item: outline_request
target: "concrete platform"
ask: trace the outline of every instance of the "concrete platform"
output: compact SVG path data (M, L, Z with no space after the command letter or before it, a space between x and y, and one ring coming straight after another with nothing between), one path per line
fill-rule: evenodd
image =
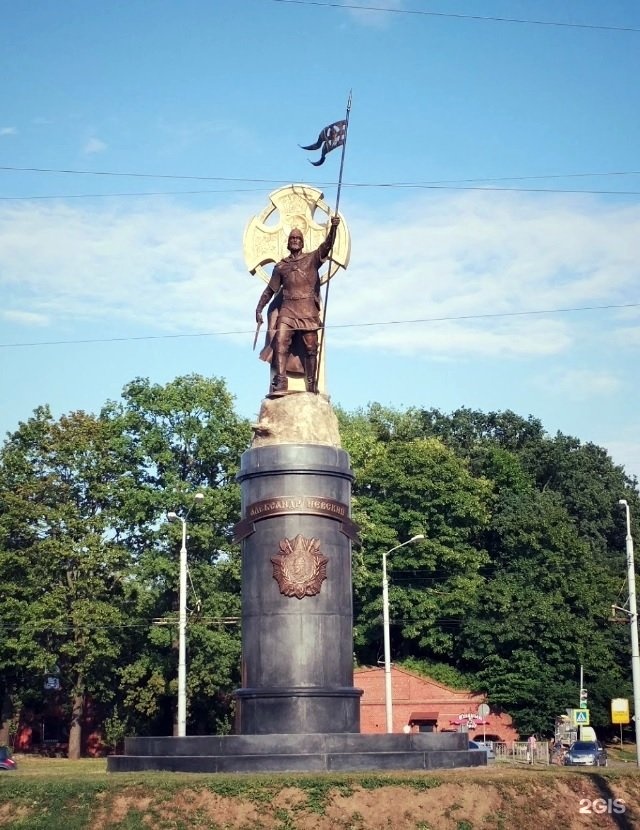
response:
M487 762L486 752L468 750L468 737L465 733L355 734L336 733L332 734L248 735L129 738L125 740L125 755L108 757L107 770L113 772L150 771L155 770L208 773L223 772L323 772L415 770L447 769L461 767L485 766Z

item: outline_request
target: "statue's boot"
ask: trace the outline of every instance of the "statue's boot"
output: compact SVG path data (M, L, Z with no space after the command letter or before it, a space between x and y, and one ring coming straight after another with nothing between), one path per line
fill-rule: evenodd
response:
M288 394L288 380L287 376L275 375L272 382L270 396L273 397L284 396Z
M307 391L315 394L318 392L317 383L317 365L318 367L317 355L313 355L305 357L305 363L306 385Z
M288 395L288 379L286 373L287 353L276 352L274 363L275 374L272 381L270 396L273 397Z

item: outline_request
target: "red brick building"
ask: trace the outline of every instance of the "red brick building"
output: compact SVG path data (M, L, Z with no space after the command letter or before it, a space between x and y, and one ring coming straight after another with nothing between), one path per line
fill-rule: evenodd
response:
M459 731L460 715L477 714L479 704L488 702L485 696L450 688L438 682L393 665L391 672L393 709L393 732L402 732L410 728L415 731ZM386 732L384 668L364 667L355 670L354 685L363 690L361 709L361 733L382 733ZM485 719L486 723L469 729L470 738L512 742L520 737L513 726L511 717L503 712L496 711L492 710Z

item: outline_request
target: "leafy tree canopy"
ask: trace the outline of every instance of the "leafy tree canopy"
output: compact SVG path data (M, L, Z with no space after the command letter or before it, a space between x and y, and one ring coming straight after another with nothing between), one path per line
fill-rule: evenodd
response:
M104 713L113 742L126 732L163 734L172 730L176 702L178 577L182 524L166 522L167 510L187 518L189 571L188 676L188 728L201 733L229 731L233 712L232 691L240 682L240 552L231 535L240 513L240 493L236 479L241 453L250 445L251 426L235 413L233 399L221 379L187 375L160 386L140 377L127 384L119 401L108 401L98 416L76 411L55 419L44 405L7 438L0 451L0 677L5 701L43 700L42 677L56 665L62 686L56 700L67 712L74 751L79 751L81 723L89 700ZM549 436L536 418L461 409L448 415L433 409L396 409L373 404L350 414L339 410L342 439L354 469L353 516L362 528L362 545L353 555L355 652L360 663L375 664L382 656L382 557L387 555L393 660L454 686L487 692L492 703L509 711L522 731L551 732L554 716L577 704L579 667L583 666L593 724L608 726L610 697L630 697L629 627L609 623L611 605L626 602L625 522L618 499L629 501L636 540L640 508L637 484L598 447L561 434ZM194 505L198 490L205 500Z

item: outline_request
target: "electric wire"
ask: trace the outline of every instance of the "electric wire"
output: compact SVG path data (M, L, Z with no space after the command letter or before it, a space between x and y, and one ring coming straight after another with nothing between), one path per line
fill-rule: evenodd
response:
M437 12L425 10L403 9L380 6L372 6L347 3L323 2L319 0L273 0L271 1L284 4L333 8L361 11L369 11L390 13L400 15L409 15L456 19L464 19L485 22L509 23L579 29L639 33L640 28L623 26L617 26L602 24L574 23L570 22L482 15L476 15L448 12Z
M588 306L489 313L396 320L376 321L357 323L334 324L327 326L327 330L367 328L381 326L420 324L439 322L449 322L545 315L594 311L632 309L640 307L640 302ZM253 330L244 329L215 332L185 333L176 334L111 337L7 343L0 343L0 348L15 348L124 342L168 340L172 339L233 336L253 334Z
M640 175L640 171L604 171L594 172L563 173L456 179L449 179L428 181L372 182L343 182L343 187L353 189L374 189L403 190L407 189L542 193L640 196L639 190L626 190L583 188L533 188L492 186L492 183L535 181L554 179L633 176ZM0 172L30 172L47 174L84 175L105 177L157 179L181 181L194 180L242 184L283 185L287 183L287 179L266 179L250 178L111 171L93 171L74 169L0 166ZM238 187L191 190L131 191L107 193L53 194L33 194L21 196L0 196L0 201L22 201L169 196L261 192L263 187L249 188ZM325 188L336 183L326 182L310 182L311 186Z
M11 172L28 172L106 177L185 180L271 184L288 183L288 179L277 179L213 176L158 173L146 173L134 171L101 171L70 168L60 168L28 167L0 165L0 171ZM479 177L459 179L448 179L418 182L424 184L446 184L522 180L557 178L600 177L640 175L640 171L610 171L542 174L494 177ZM356 183L349 186L379 186L378 184ZM325 185L329 182L323 182L309 183L315 185ZM388 183L392 186L414 183Z
M533 188L511 187L491 187L414 184L368 184L350 185L343 182L343 187L359 187L416 190L479 192L562 194L606 195L615 196L640 196L640 191L634 190L575 189L567 188ZM264 188L235 188L233 189L223 189L156 191L123 192L111 193L90 193L55 195L34 194L25 196L0 196L0 202L43 201L50 200L117 198L196 195L204 195L236 193L262 192Z

